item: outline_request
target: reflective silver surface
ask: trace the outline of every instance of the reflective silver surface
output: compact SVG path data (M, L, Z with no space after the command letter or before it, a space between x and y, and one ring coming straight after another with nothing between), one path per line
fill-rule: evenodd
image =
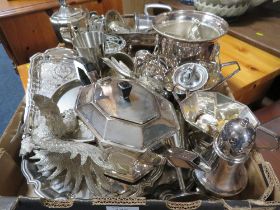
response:
M232 119L239 117L244 118L248 118L251 124L255 127L259 125L259 122L247 106L236 101L217 92L195 92L185 99L180 103L180 107L184 117L187 122L204 132L210 135L215 136L216 132L220 132L225 123Z
M105 54L114 54L119 52L123 50L126 45L126 41L121 37L119 36L107 35L109 34L105 35Z
M176 68L172 77L173 81L173 83L177 88L185 93L187 91L194 91L199 89L203 87L206 83L208 79L208 74L207 69L203 66L199 64L195 63L186 63Z
M35 191L37 195L43 198L54 199L69 199L92 200L92 198L98 196L95 191L93 191L87 187L85 183L82 183L81 187L78 192L74 193L71 190L71 186L73 186L73 182L71 182L69 187L63 187L63 176L60 176L50 181L46 175L51 172L46 172L43 174L38 171L36 164L32 161L27 160L23 158L21 165L22 171L27 180L27 182L35 187ZM114 195L120 197L126 197L128 196L137 197L145 195L146 191L150 188L154 186L156 180L158 180L161 176L164 170L163 166L158 166L152 171L146 177L142 179L140 184L132 185L127 184L119 182L113 179L107 179L108 184L112 185L112 189L115 193ZM108 196L113 196L108 192L103 192L103 196L108 194ZM77 172L77 168L72 169Z
M83 32L75 36L73 40L73 45L75 49L76 49L80 56L86 58L89 62L93 63L93 64L98 71L100 76L102 75L102 62L101 58L104 57L105 53L105 43L106 41L105 36L103 32L91 31L89 32Z
M117 147L103 145L103 152L95 144L96 141L92 133L83 122L78 119L73 111L73 99L76 100L77 96L77 91L80 87L80 83L77 79L73 62L74 55L72 51L64 48L53 48L44 53L36 54L31 60L31 66L28 85L27 100L23 140L22 139L21 155L23 155L22 170L29 183L33 184L35 188L35 192L41 197L53 199L60 198L90 199L94 196L104 196L108 195L125 196L140 196L146 193L146 188L152 187L154 183L163 173L163 167L165 160L155 154L130 152ZM138 184L128 184L112 179L104 177L104 174L117 173L127 177L126 173L132 175L132 181L137 180L145 175ZM30 157L27 155L32 152L36 153ZM104 162L104 156L108 156ZM144 171L141 167L147 168Z
M102 159L102 153L96 148L86 142L95 142L93 134L86 126L83 122L78 119L73 111L73 103L76 99L80 84L77 79L73 62L74 55L73 51L63 48L56 48L48 50L44 53L38 53L31 58L31 64L29 73L28 90L26 97L26 105L24 121L24 133L22 137L21 148L20 154L30 162L32 158L28 156L33 151L36 155L32 157L36 162L35 166L36 170L31 173L41 174L49 183L38 184L39 180L32 180L36 183L35 187L37 192L47 191L51 190L51 185L54 185L63 198L63 191L74 192L78 191L82 183L81 174L85 175L90 173L90 166L88 172L83 171L83 168L93 164L94 172L84 179L92 180L92 175L97 175L100 179L100 183L105 182L101 179L105 177L100 172L100 165L106 166ZM86 186L93 190L98 185L95 181L90 181ZM26 168L22 168L26 177L30 177L30 173L25 172ZM76 171L79 167L78 173L72 173L74 168ZM58 183L58 179L66 181ZM69 178L72 180L70 185Z
M121 37L120 36L112 35L105 34L105 52L103 52L107 55L113 54L123 50L126 45L126 41ZM88 31L80 28L78 29L79 33L78 33L71 35L68 29L63 32L63 30L60 31L63 39L66 42L73 44L73 41L75 36L79 36L79 34L80 33L82 33ZM81 45L83 44L79 44L77 45ZM94 34L93 32L92 34Z
M181 148L174 147L174 148L169 148L165 154L165 155L170 163L175 167L191 169L196 169L209 172L211 169L198 154L190 151L185 150Z
M179 41L188 42L208 42L213 41L227 33L228 29L228 25L225 20L217 16L210 13L196 11L194 10L179 10L174 12L163 13L155 17L153 21L153 27L157 32L163 36Z
M102 144L104 151L108 154L107 158L107 162L112 165L112 169L106 169L105 174L110 177L115 178L119 180L124 180L125 182L134 184L157 167L165 164L165 158L161 157L161 156L156 154L149 151L143 153L139 152L131 151L128 149L110 145Z
M223 127L229 120L234 119L238 117L243 118L248 118L253 126L256 127L259 125L259 121L257 119L251 111L247 106L236 101L220 93L216 92L199 91L193 93L187 98L180 102L180 108L185 119L191 129L188 135L188 143L191 148L195 151L201 154L204 154L208 148L211 148L215 138L219 135Z
M219 52L219 48L216 40L228 32L228 25L226 21L221 18L210 13L202 12L191 10L179 10L161 14L155 17L153 21L153 28L158 32L157 47L158 54L164 56L170 60L173 68L180 66L187 62L192 62L196 60L211 61L215 61Z
M151 14L149 10L154 9L159 9L168 11L172 11L172 7L168 5L159 3L148 3L144 5L144 13L145 15L149 15Z
M170 11L173 9L170 6L162 4L147 4L145 6L147 14L126 14L122 16L115 10L108 11L105 16L105 30L109 33L120 35L127 41L128 45L145 46L155 46L155 38L156 32L153 30L152 23L154 16L148 14L148 8L152 8L163 9Z
M109 31L117 33L129 33L131 29L132 30L133 30L131 26L125 23L125 22L123 18L118 11L114 10L110 10L106 13L105 18L105 28L108 32Z
M66 4L66 2L59 2L61 3L60 7L58 11L54 12L50 18L50 22L51 22L55 30L57 36L60 42L63 42L62 34L61 33L61 29L66 28L68 32L67 33L69 37L70 35L70 31L69 24L79 27L83 27L86 23L87 13L83 10L79 8L74 8Z
M170 137L176 133L178 128L178 123L174 109L171 103L162 97L148 90L134 81L114 78L105 78L92 85L82 88L77 100L76 109L77 113L92 130L101 142L116 145L138 151L144 151L149 148L158 144L166 138ZM116 86L123 81L127 81L132 85L132 89L128 99L126 100L121 97L119 88Z
M78 8L74 8L70 7L67 5L61 5L61 6L57 12L54 12L50 19L50 21L54 24L58 24L65 25L70 23L77 22L86 17L86 12Z
M140 15L139 14L129 15L120 16L120 15L117 11L111 10L106 13L105 20L106 18L105 26L108 32L109 32L121 35L122 34L144 33L149 32L152 28L152 16Z
M248 177L243 163L249 157L254 141L255 130L260 124L248 107L216 92L208 92L239 71L239 65L235 62L219 64L219 46L215 40L227 32L227 24L221 19L211 14L192 11L177 11L157 16L154 21L154 27L158 30L157 45L152 54L145 49L137 52L134 64L130 57L122 53L110 54L111 58L104 58L109 67L117 69L121 75L111 77L111 68L105 73L110 76L104 78L100 68L99 76L85 60L78 57L73 51L61 48L52 49L31 58L31 66L28 85L27 102L21 151L23 172L29 182L34 184L36 192L41 196L53 199L64 198L90 199L94 196L111 197L144 196L163 199L174 198L195 199L197 195L207 199L205 191L219 198L236 195L246 187ZM129 36L129 46L134 38L136 42L143 44L141 35L151 35L155 39L154 32L151 27L152 16L132 15L129 20L115 12L111 12L106 19L93 15L91 24L79 27L72 26L75 47L79 53L95 65L101 67L101 58L105 55L107 42L103 33L103 21L107 21L105 25L114 33L122 33ZM225 65L238 65L237 69L225 79L220 72ZM124 44L115 36L106 36L113 40L111 49L116 49ZM187 97L182 100L183 94L175 90L177 86L184 89ZM82 80L82 76L88 77L89 83ZM247 117L252 126L245 122ZM83 82L83 88L77 78Z
M74 81L78 81L73 63L73 58L77 55L75 55L74 51L66 48L54 48L48 50L44 53L38 53L31 57L31 62L28 85L27 98L26 100L27 102L25 113L25 120L27 117L27 115L33 115L34 107L33 96L36 94L42 95L51 98L54 93L62 86L67 83Z
M150 89L156 91L156 92L161 94L164 90L164 88L168 90L172 90L173 88L172 77L172 72L173 74L172 68L170 68L169 60L162 56L157 55L155 54L151 54L149 51L145 50L140 50L136 52L135 57L135 73L140 82L142 83Z
M173 91L181 95L198 90L203 90L208 91L217 89L220 86L226 81L231 78L240 71L240 65L235 61L228 62L220 64L218 56L219 54L219 46L215 45L215 49L213 52L213 61L202 60L186 61L181 66L176 67L178 61L170 59L167 55L160 55L156 49L153 54L146 50L138 50L135 55L134 68L135 74L129 78L136 78L143 84L149 88L165 96L166 91L171 92ZM222 72L226 71L226 66L236 66L237 68L229 74L227 71L227 76L223 78Z
M28 84L27 103L24 130L21 151L23 156L22 170L28 181L35 186L35 190L40 196L53 199L62 198L92 199L93 196L148 196L161 199L176 198L193 199L198 195L202 198L207 198L205 191L217 197L229 197L237 194L245 188L248 178L243 163L250 154L253 143L253 130L260 125L258 121L246 106L216 92L197 91L180 102L180 110L175 110L171 102L141 84L137 77L137 71L133 71L135 78L129 80L120 78L109 77L97 80L97 76L91 80L92 84L81 87L76 75L74 63L79 63L78 57L70 49L57 48L38 54L31 59L30 79ZM149 56L158 62L155 58L162 58L141 50L138 54L139 64ZM211 136L211 141L205 143L201 135L195 135L191 140L192 132L198 132ZM233 121L236 117L249 119L252 126L248 126L244 120L237 122ZM73 109L75 98L78 112L78 119ZM81 62L81 69L89 76L94 72L87 72ZM182 114L186 121L180 119L180 126L176 118ZM196 183L191 176L193 167ZM163 64L163 72L168 69ZM193 126L188 131L185 126Z
M255 143L256 131L252 126L247 118L236 118L229 121L224 125L222 130L219 135L215 140L212 148L212 152L213 156L211 157L212 167L211 171L200 171L196 170L195 173L196 178L203 188L209 191L217 196L225 196L223 197L233 196L239 193L246 187L248 180L247 172L244 165L246 160L249 158L252 149Z
M129 100L123 99L121 91L118 87L118 84L124 80L111 79L107 79L98 82L95 86L95 94L93 100L97 107L102 110L110 117L121 119L134 123L140 124L144 124L160 116L159 113L155 96L147 90L140 86L135 84L132 80L128 82L133 86L128 99Z
M156 32L153 30L152 25L152 16L141 15L137 14L126 14L122 16L122 21L115 21L109 22L111 21L106 21L105 26L106 31L109 33L115 34L121 36L127 41L128 45L149 46L154 46L155 44L155 38Z
M101 57L104 55L105 45L105 36L103 32L100 32L93 31L89 32L83 32L78 35L74 37L73 44L74 48L78 51L80 55L88 59L89 61L96 62L97 57Z
M109 67L113 70L114 70L117 75L121 77L128 78L134 78L134 74L133 73L122 61L118 61L113 57L111 57L111 59L105 57L101 59L103 60L103 62Z
M207 61L205 62L211 61L215 61L216 53L217 55L217 50L215 49L217 44L214 42L190 43L188 42L178 41L174 39L160 35L159 34L156 45L157 49L157 54L158 54L165 57L169 60L172 65L173 66L170 67L175 68L187 62L192 62L198 60Z
M219 197L226 197L233 196L241 192L246 187L248 180L247 172L244 165L245 161L249 158L250 154L255 142L255 138L256 134L255 129L247 117L242 118L242 112L249 112L248 108L245 105L239 104L239 110L233 110L238 107L231 106L232 110L229 109L225 112L223 111L230 107L225 105L219 110L215 112L224 117L226 116L230 117L232 114L237 116L230 119L224 124L222 123L220 130L216 127L220 123L218 118L208 113L205 114L201 113L200 120L197 120L200 129L210 129L214 131L212 135L214 139L214 143L206 148L206 152L204 155L208 153L208 164L210 164L211 170L207 171L199 170L195 170L195 175L196 179L200 184L202 188ZM255 127L259 123L252 113L250 119ZM216 98L213 100L221 101L225 101L225 98ZM217 109L223 104L218 104L213 107ZM230 105L234 105L232 101ZM228 114L224 113L228 112Z
M122 76L129 79L135 79L136 76L134 72L134 63L132 57L131 58L128 54L121 52L117 52L119 53L112 54L110 59L105 57L103 58L102 58L105 64L115 71L117 75L119 75L121 78Z
M76 100L81 84L79 80L74 80L70 82L65 84L56 90L52 96L51 97L55 104L56 102L57 104L61 113L67 110L72 109L75 105Z
M215 163L215 167L209 172L198 170L194 171L196 178L201 187L208 192L218 197L228 197L236 195L242 191L247 186L248 178L246 169L243 163L237 164L232 164L221 158L217 158Z
M227 122L224 126L218 138L214 143L214 148L216 152L226 160L230 162L237 163L241 163L246 161L249 157L249 155L255 143L256 131L254 127L250 123L248 118L241 119L243 118L236 118Z

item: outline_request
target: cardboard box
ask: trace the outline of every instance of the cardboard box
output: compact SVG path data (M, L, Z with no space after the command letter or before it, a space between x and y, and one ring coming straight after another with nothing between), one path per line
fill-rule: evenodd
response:
M247 161L246 165L249 176L249 181L246 189L232 200L225 200L205 201L199 200L191 202L175 202L156 200L147 200L144 198L94 198L90 201L73 200L59 201L48 200L36 197L31 186L27 185L24 177L22 176L20 168L20 160L18 153L20 146L20 136L18 132L22 123L22 118L25 104L22 102L16 111L12 119L7 128L4 132L0 140L0 210L25 210L30 209L43 210L52 208L56 209L61 208L68 208L72 210L98 210L128 210L173 209L216 209L280 209L280 186L279 181L275 175L270 163L264 161L260 153L253 152L251 158Z

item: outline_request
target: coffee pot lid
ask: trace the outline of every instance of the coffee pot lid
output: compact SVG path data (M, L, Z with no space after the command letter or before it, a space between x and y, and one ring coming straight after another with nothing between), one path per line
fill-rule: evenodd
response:
M254 145L256 136L256 131L250 122L248 118L236 118L227 122L224 126L220 134L214 143L214 149L218 155L228 161L236 163L240 163L245 162L248 158L251 151Z
M79 8L74 8L67 5L65 1L60 1L60 7L58 11L54 12L50 19L51 22L55 24L67 24L73 22L79 21L80 20L86 16L86 12L83 10Z

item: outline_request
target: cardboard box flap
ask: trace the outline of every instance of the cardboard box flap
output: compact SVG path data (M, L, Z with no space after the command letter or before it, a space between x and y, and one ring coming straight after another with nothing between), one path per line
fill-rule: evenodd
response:
M11 210L15 209L15 207L17 204L17 198L15 197L4 197L0 196L0 209L3 210Z
M17 195L18 190L21 185L25 181L21 173L20 167L16 164L12 157L2 148L0 148L0 195L5 196L12 196Z
M266 202L254 200L243 200L239 201L233 200L226 200L206 201L184 202L173 202L153 200L146 200L146 205L130 205L122 204L117 202L116 204L112 203L107 205L92 205L92 202L68 200L64 201L54 201L36 198L32 198L20 197L16 199L7 198L3 203L0 196L1 210L27 210L31 209L42 210L58 209L81 210L145 210L152 210L156 209L165 210L177 210L182 209L189 210L193 209L198 210L206 210L210 209L221 210L228 209L232 210L265 209L275 209L280 206L280 202Z
M25 109L25 99L22 100L22 101L17 108L17 109L3 133L0 139L0 148L4 148L6 152L10 154L12 158L16 161L19 159L19 155L18 157L21 142L21 138L20 127L22 126L24 109Z

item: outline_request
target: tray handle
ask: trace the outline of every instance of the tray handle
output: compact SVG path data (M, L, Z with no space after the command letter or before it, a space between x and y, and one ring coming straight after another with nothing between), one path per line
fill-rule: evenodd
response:
M152 8L157 9L164 9L168 11L172 11L172 7L168 5L164 4L156 3L148 3L150 4L145 4L144 7L144 14L148 16L150 15L148 11L148 10Z

